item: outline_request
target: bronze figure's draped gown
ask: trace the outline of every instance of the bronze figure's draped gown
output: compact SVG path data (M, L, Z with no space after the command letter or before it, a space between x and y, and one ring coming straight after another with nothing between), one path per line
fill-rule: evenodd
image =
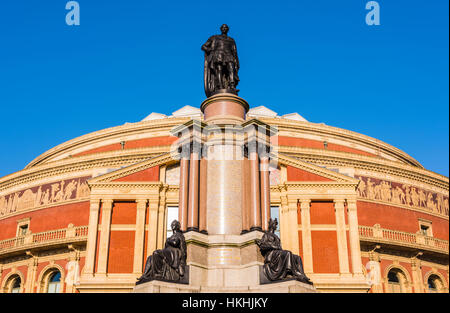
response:
M302 261L300 257L287 250L282 250L280 239L272 232L265 232L259 244L261 253L265 259L263 269L266 276L270 281L282 280L289 275L293 276L298 280L305 283L312 284L308 277L304 273Z
M166 240L165 249L155 250L152 255L148 257L143 274L138 280L137 284L154 280L174 281L175 282L181 280L185 273L186 259L186 245L184 237L182 233L177 231L170 237Z

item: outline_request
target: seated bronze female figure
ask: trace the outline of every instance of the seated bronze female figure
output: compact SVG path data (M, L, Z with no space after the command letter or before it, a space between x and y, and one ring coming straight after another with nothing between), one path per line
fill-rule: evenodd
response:
M263 270L266 277L271 281L283 280L293 278L299 281L312 285L312 283L304 273L302 261L300 256L294 254L290 251L282 249L280 239L273 233L276 231L278 222L276 218L275 220L269 219L269 230L265 232L261 240L256 240L256 243L259 247L264 259L264 263Z
M153 280L159 280L173 282L178 282L182 280L185 274L186 266L186 244L184 236L182 232L180 223L176 220L171 223L171 227L173 231L173 235L169 237L166 241L164 249L156 250L147 259L143 275L138 280L136 284L139 284Z

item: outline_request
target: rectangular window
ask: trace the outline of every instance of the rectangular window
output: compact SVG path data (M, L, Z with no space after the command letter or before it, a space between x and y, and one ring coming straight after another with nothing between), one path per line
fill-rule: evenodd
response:
M276 218L278 222L278 226L276 232L275 230L275 234L279 237L280 237L280 221L279 206L271 206L271 218L274 220Z
M178 207L170 206L168 207L167 208L167 214L166 227L167 231L166 234L166 238L169 238L173 233L171 228L171 224L173 221L174 220L179 220L178 217Z
M25 236L27 234L28 230L28 225L23 225L19 227L19 236Z
M29 231L30 223L30 218L25 218L17 221L17 226L16 237L22 237L26 235Z
M433 236L432 229L432 222L427 220L421 219L419 219L419 232L423 235L428 237L432 237Z
M430 227L423 225L420 226L422 234L426 236L428 236L428 232L429 228Z

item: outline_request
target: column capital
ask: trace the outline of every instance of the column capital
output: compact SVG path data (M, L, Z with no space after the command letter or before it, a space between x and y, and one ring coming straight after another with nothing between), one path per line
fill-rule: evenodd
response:
M90 202L90 209L93 210L98 210L100 206L100 200L98 199L91 199Z
M344 209L345 205L345 200L343 199L334 199L333 201L335 209Z
M309 208L311 203L311 199L300 199L302 198L298 199L299 204L300 202L301 208Z
M114 201L113 199L102 199L102 209L112 209L112 205Z
M348 209L350 210L351 209L356 209L357 205L357 200L355 199L347 199L346 201Z
M149 210L152 211L158 211L159 207L159 202L154 202L150 201L149 204Z
M143 207L144 209L146 205L148 200L146 199L136 199L137 207L138 209Z

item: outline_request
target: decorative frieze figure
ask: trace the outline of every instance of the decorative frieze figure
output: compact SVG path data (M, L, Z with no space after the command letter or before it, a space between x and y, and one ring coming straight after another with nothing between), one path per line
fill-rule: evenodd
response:
M280 239L275 233L278 223L277 219L274 220L270 218L268 227L269 229L264 234L261 240L255 240L264 258L264 262L263 271L268 280L273 281L283 280L291 277L301 282L309 284L313 284L304 272L302 261L300 256L294 254L290 251L282 249Z
M373 200L379 200L396 204L400 204L415 207L428 209L430 211L448 216L449 214L449 209L448 198L442 194L428 191L415 187L393 182L385 181L367 177L357 176L356 178L360 179L360 182L358 186L358 192L359 196L365 198Z
M154 280L159 280L173 282L178 282L182 281L186 273L186 244L184 236L181 230L180 221L174 220L171 224L173 235L169 237L166 241L164 249L155 250L152 255L148 257L146 263L143 275L137 280L136 285Z

